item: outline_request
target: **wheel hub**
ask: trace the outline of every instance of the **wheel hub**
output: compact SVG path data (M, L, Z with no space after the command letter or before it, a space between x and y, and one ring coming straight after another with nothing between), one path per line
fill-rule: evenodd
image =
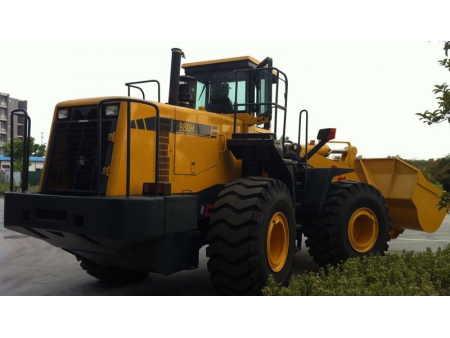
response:
M274 214L269 224L267 238L267 255L269 264L271 268L274 272L278 272L284 267L287 257L289 249L289 227L288 222L284 214L280 212Z
M350 244L356 252L365 253L371 250L374 246L377 240L378 236L378 221L376 216L372 210L367 208L360 208L353 213L350 219L348 226L348 237Z

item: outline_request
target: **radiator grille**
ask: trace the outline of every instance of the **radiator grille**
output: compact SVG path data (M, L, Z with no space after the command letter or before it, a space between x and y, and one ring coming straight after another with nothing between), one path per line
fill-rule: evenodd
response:
M54 132L48 155L46 175L43 184L43 191L47 192L79 194L96 194L99 184L97 177L98 166L104 167L106 160L109 164L110 159L107 158L111 153L112 142L108 142L108 134L115 131L116 121L115 119L102 120L101 151L101 157L100 162L97 157L98 131L98 125L96 120L68 121L59 121L55 123Z

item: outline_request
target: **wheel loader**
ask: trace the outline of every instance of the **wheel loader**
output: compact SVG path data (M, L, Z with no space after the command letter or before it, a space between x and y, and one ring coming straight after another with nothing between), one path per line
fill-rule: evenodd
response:
M55 107L44 167L38 192L27 192L27 155L24 151L24 174L21 190L6 192L4 223L6 228L43 240L74 255L87 273L105 282L116 283L132 282L154 273L166 275L199 267L199 249L205 246L211 282L219 295L259 295L270 274L280 285L287 285L291 276L294 254L301 248L304 235L309 253L317 264L324 266L355 257L386 253L389 241L408 229L432 232L438 229L446 215L436 207L441 191L425 179L419 170L398 159L357 159L355 146L343 141L344 149L334 150L336 128L319 129L316 139L311 141L308 136L308 111L302 110L292 117L298 124L297 142L289 141L286 135L288 80L286 74L274 66L271 58L267 57L262 62L248 56L180 64L184 54L181 49L173 48L172 53L168 103L160 102L160 83L155 80L128 82L128 96L98 97L59 102ZM158 99L151 100L145 98L143 84L156 87ZM26 110L16 109L11 116L24 115L29 139L31 120ZM139 97L131 97L131 91L140 91Z

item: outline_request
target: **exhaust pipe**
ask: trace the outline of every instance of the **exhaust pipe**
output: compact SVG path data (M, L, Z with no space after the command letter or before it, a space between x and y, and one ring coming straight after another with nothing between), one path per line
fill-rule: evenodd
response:
M182 50L178 48L172 48L172 54L171 69L170 78L169 95L169 99L168 103L172 105L177 105L178 103L179 90L180 72L181 62L181 58L186 58Z

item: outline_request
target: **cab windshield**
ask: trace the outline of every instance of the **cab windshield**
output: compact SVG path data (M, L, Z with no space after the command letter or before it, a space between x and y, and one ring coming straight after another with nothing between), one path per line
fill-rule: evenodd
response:
M195 108L204 107L208 111L224 113L233 113L234 111L233 105L238 103L238 112L243 112L247 111L245 106L247 89L246 78L245 74L238 74L237 85L237 93L236 90L236 74L231 71L216 71L212 70L209 72L188 73L197 80L196 101Z
M198 109L203 106L207 111L219 113L234 113L234 107L238 113L246 112L253 113L259 116L265 114L269 115L272 108L271 86L273 84L271 75L271 71L266 68L258 68L256 64L247 63L243 66L242 64L224 63L218 63L214 64L208 64L195 67L189 67L185 69L186 75L196 79L196 96L194 108Z

